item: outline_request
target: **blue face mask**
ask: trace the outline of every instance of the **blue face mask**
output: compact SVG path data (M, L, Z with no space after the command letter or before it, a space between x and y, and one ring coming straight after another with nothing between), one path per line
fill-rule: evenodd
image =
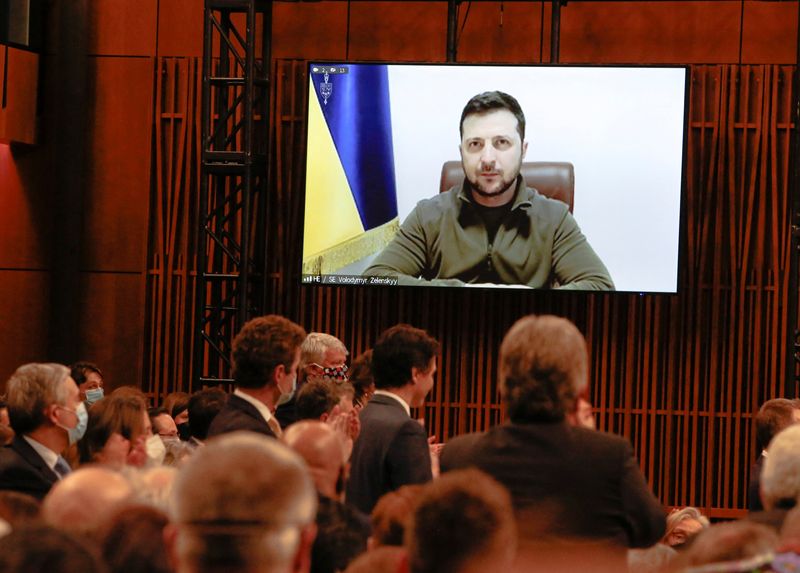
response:
M86 397L85 401L88 406L90 406L104 398L104 392L103 388L95 388L86 391L85 395Z
M295 373L292 379L292 389L288 392L282 392L279 397L276 407L284 404L289 402L292 398L296 390L297 382L297 378Z
M69 442L70 445L74 444L82 438L86 431L88 423L88 415L84 403L81 402L75 411L60 405L58 407L74 414L77 418L77 422L75 426L71 428L57 424L62 428L68 432Z

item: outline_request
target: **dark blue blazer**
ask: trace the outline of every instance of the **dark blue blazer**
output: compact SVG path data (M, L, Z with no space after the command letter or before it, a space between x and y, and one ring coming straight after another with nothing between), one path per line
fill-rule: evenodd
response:
M360 414L361 432L354 445L351 461L351 472L346 491L346 501L368 515L381 496L404 485L424 483L432 479L430 453L425 430L417 421L410 418L401 404L391 397L375 395Z
M43 459L26 440L17 434L10 445L0 448L0 490L10 490L30 495L40 500L44 498L51 488L59 479L55 472L49 468Z
M257 408L237 395L231 394L226 404L213 420L209 427L208 438L225 433L242 430L255 432L272 437L276 437L274 433Z

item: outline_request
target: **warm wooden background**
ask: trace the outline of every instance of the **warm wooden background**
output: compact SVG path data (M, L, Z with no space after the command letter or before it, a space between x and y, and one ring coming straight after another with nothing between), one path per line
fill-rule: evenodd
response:
M303 59L445 60L446 7L440 2L351 2L275 3L274 14L276 152L269 206L269 311L284 313L309 328L338 334L356 354L369 346L381 330L401 319L426 328L443 342L440 374L425 415L432 430L442 438L498 421L494 379L496 350L505 328L528 312L553 312L573 319L591 342L593 397L601 428L628 436L656 493L666 505L697 504L720 517L744 507L748 465L755 455L750 414L762 400L782 394L793 319L789 318L789 169L790 87L796 59L798 2L714 1L569 3L562 11L561 61L581 63L692 63L692 82L684 270L680 296L578 296L550 294L298 288L300 237ZM93 359L105 369L110 385L135 384L154 394L190 387L198 177L199 94L202 12L196 0L54 0L48 19L48 41L40 79L40 145L34 148L0 146L0 313L6 330L0 356L0 380L26 361ZM488 2L473 2L462 38L458 60L480 62L541 62L549 58L549 5L541 2L503 2Z

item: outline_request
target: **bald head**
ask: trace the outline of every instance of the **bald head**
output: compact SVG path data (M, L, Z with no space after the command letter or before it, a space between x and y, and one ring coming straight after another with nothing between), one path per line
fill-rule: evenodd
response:
M94 535L113 511L132 496L132 488L129 482L119 473L103 467L86 467L73 472L54 486L43 501L42 508L42 516L47 523L57 528L80 536L84 534Z
M284 434L283 438L286 444L301 456L308 466L318 492L326 497L337 499L341 496L343 485L340 480L345 458L345 452L340 435L328 424L314 420L304 420L290 426Z
M228 570L281 572L290 570L293 564L308 562L314 531L317 498L305 464L301 458L278 440L249 432L234 432L209 440L203 448L198 448L178 474L173 487L173 520L177 527L176 556L179 563L178 571L206 572Z

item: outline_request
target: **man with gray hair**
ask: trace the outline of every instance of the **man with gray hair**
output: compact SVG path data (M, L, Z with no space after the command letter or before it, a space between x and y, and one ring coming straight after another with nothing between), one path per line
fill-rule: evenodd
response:
M84 404L80 400L78 387L66 366L51 363L47 364L31 363L19 367L7 382L7 401L11 425L16 434L11 444L0 449L0 490L18 491L42 499L56 482L66 476L72 470L61 455L69 445L81 438L86 429L88 417Z
M314 521L317 505L317 497L305 464L300 457L279 441L250 432L232 432L208 441L205 447L197 449L179 474L174 485L172 523L166 531L166 539L178 573L218 573L232 571L251 573L292 573L309 571L310 551L315 535Z
M310 332L300 346L300 358L297 391L290 401L279 406L276 412L276 417L284 429L298 421L296 406L297 393L303 386L309 377L323 377L339 381L347 380L347 371L346 360L349 353L343 342L334 336L326 333L316 332Z
M650 491L627 441L619 437L569 424L566 417L576 411L579 397L588 390L588 354L584 338L573 324L560 317L531 315L517 321L505 336L500 349L499 386L510 422L491 429L484 435L457 438L445 446L441 461L442 471L470 466L483 470L508 488L523 533L542 542L548 537L600 543L610 549L615 559L624 559L626 547L648 547L664 535L665 517L661 505Z

